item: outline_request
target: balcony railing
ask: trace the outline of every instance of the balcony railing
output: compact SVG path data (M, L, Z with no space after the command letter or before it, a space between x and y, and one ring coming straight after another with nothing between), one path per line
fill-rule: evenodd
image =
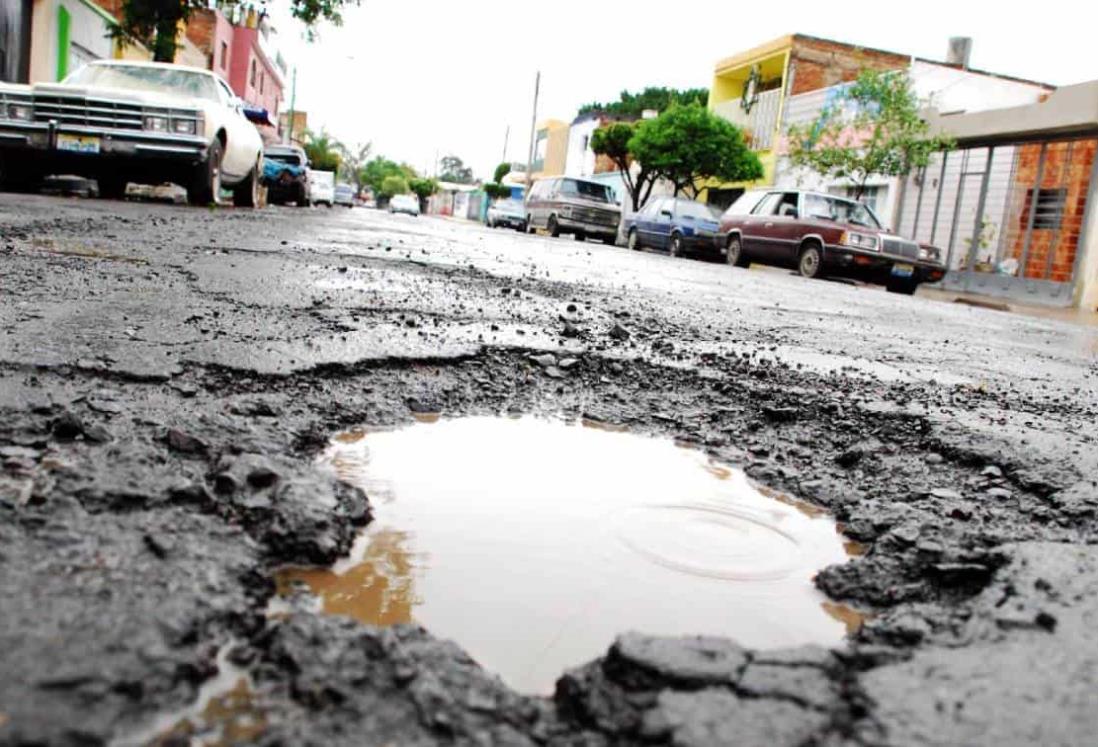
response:
M745 112L739 98L714 105L714 112L723 117L742 129L749 147L757 151L770 149L774 147L781 107L781 92L779 88L759 94L757 102L753 105L750 112Z

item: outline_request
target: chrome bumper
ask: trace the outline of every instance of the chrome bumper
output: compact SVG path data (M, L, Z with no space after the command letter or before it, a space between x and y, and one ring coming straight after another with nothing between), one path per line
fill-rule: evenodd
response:
M205 157L208 145L204 137L166 133L57 124L53 122L32 122L9 120L0 120L0 147L53 152L63 156L80 156L91 158L98 156L165 157L199 160ZM57 138L59 134L78 136L91 136L100 138L100 152L96 155L57 150Z

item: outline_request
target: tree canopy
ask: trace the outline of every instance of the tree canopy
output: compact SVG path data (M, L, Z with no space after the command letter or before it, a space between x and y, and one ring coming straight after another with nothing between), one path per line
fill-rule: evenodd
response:
M438 181L432 178L422 177L417 177L409 180L408 185L410 191L417 195L421 201L434 194L438 191L439 187Z
M415 172L408 167L380 156L369 160L361 171L362 183L370 187L375 194L380 196L383 192L383 184L386 178L392 176L401 177L406 181L416 176Z
M177 34L180 24L186 22L194 11L211 7L208 0L123 0L119 25L113 28L111 34L124 43L139 43L152 50L154 61L173 62L177 51ZM292 15L304 23L310 36L314 35L316 24L323 19L337 26L342 23L341 9L346 5L359 5L361 0L288 0ZM253 3L245 2L240 5L262 11L266 2Z
M579 115L597 112L628 118L640 118L644 110L665 111L674 103L685 104L695 103L706 104L709 92L706 88L675 89L663 87L647 87L640 92L635 94L625 90L621 91L619 100L605 103L593 102L580 106Z
M339 141L331 137L327 132L322 130L319 134L308 130L305 134L305 141L303 146L310 163L310 168L317 170L338 172L342 163L341 152L346 149Z
M682 192L694 198L707 180L716 179L727 182L753 180L763 177L763 167L757 155L746 145L741 131L730 122L708 110L704 105L694 103L687 105L674 105L656 118L639 122L628 145L632 157L646 168L672 183L676 194Z
M698 102L686 105L674 104L656 118L633 123L614 123L595 131L590 145L594 151L611 159L621 171L625 185L631 197L633 210L639 210L647 200L656 181L664 179L672 183L676 194L685 193L694 198L708 180L737 181L757 179L763 175L763 167L756 154L748 148L739 129Z
M905 176L915 169L926 167L933 152L952 149L952 138L930 135L928 125L919 115L920 103L905 73L865 71L821 112L816 120L807 125L789 127L787 156L794 166L807 168L831 179L848 180L855 186L855 196L860 199L871 176Z
M463 160L455 155L451 154L441 158L441 172L438 178L443 181L460 184L472 184L474 181L473 170L469 167L465 166Z
M639 164L635 173L632 168L633 158L628 145L635 134L635 124L618 122L598 129L592 135L590 143L592 149L596 154L605 156L611 160L619 170L631 199L633 211L639 210L647 200L658 175L644 164Z
M375 193L380 197L384 199L388 199L396 195L408 193L410 188L408 179L404 175L391 174L384 177L379 188Z

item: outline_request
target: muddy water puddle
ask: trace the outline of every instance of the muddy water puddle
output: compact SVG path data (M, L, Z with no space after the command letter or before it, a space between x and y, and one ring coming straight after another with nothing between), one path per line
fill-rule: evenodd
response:
M530 418L468 418L421 422L400 430L347 432L337 436L321 459L344 479L362 487L371 498L376 518L357 541L350 556L329 569L285 569L277 579L282 595L303 582L318 596L324 611L379 625L415 622L461 645L474 659L521 692L547 693L563 671L603 654L617 633L632 630L661 635L708 634L728 636L753 649L840 642L852 623L846 611L828 605L811 581L817 570L850 557L832 519L795 501L772 499L752 486L743 473L673 442L605 429Z

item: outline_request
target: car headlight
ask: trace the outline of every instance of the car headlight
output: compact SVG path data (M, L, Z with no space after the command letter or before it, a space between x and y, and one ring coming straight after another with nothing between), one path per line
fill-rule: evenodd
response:
M17 104L13 103L8 105L7 110L8 119L30 121L33 116L33 107L28 104Z
M172 119L172 132L179 134L185 134L194 135L196 132L196 123L194 120L184 119Z
M918 251L918 259L925 261L933 261L935 262L939 261L940 253L937 248L929 247L920 247Z
M562 207L560 212L562 217L568 218L572 217L573 211L571 207L566 206Z
M168 129L168 120L166 117L158 116L146 116L144 119L144 129L156 132L166 132Z
M878 237L851 231L846 231L841 235L839 243L843 245L865 250L878 251Z

